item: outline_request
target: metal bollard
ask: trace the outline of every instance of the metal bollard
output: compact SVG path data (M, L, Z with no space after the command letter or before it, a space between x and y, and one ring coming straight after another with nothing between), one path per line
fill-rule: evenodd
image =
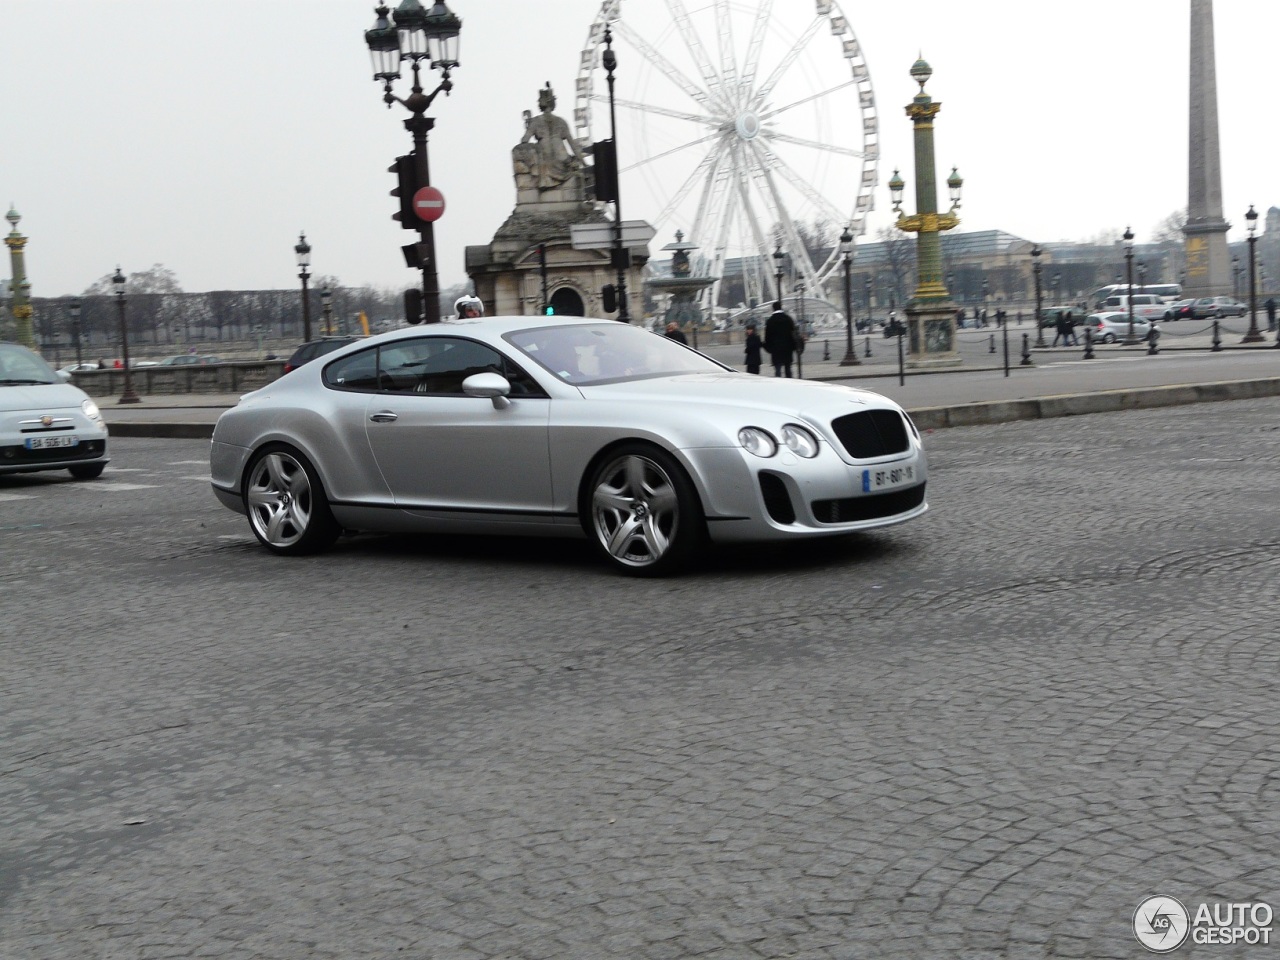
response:
M1093 348L1092 327L1085 326L1085 351L1083 357L1084 360L1096 359Z
M993 333L990 338L990 342L989 353L994 354L996 351L995 338Z
M824 340L824 347L823 360L827 361L831 359L829 347L829 340Z
M1023 333L1023 344L1021 365L1026 366L1033 365L1029 340L1029 334Z
M871 338L869 333L866 338L865 347L865 357L869 358L872 357Z
M1149 347L1146 355L1153 356L1159 354L1158 346L1158 342L1160 335L1160 331L1156 324L1152 322L1149 328L1148 337Z
M1217 352L1221 351L1221 340L1219 332L1219 322L1216 318L1213 323L1213 336L1211 352Z

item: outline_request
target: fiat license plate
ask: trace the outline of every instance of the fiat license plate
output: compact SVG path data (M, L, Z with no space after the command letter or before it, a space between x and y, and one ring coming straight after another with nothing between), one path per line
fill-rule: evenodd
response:
M863 492L874 492L914 484L916 476L914 463L902 466L867 469L863 470L862 486Z
M33 437L25 439L25 447L30 450L67 447L74 447L78 445L79 441L78 437L71 435L55 435L57 436Z

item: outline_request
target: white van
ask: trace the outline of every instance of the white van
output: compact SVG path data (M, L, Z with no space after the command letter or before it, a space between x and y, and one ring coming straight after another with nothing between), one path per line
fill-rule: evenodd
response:
M1151 320L1162 320L1165 314L1166 308L1162 297L1154 294L1134 294L1132 298L1134 319ZM1102 303L1099 313L1114 312L1121 312L1127 315L1129 311L1129 295L1116 295L1108 296Z

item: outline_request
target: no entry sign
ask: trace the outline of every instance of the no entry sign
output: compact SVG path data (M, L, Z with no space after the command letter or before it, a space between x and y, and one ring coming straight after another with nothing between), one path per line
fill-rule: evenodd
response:
M428 185L420 188L413 194L413 211L419 219L426 222L432 222L438 220L442 215L445 209L445 200L442 193L433 186Z

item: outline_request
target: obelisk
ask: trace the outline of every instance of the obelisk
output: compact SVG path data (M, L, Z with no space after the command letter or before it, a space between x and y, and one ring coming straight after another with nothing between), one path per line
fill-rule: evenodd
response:
M1188 201L1188 219L1184 228L1186 264L1185 297L1202 297L1232 294L1231 267L1226 235L1230 227L1223 214L1212 0L1191 0Z

